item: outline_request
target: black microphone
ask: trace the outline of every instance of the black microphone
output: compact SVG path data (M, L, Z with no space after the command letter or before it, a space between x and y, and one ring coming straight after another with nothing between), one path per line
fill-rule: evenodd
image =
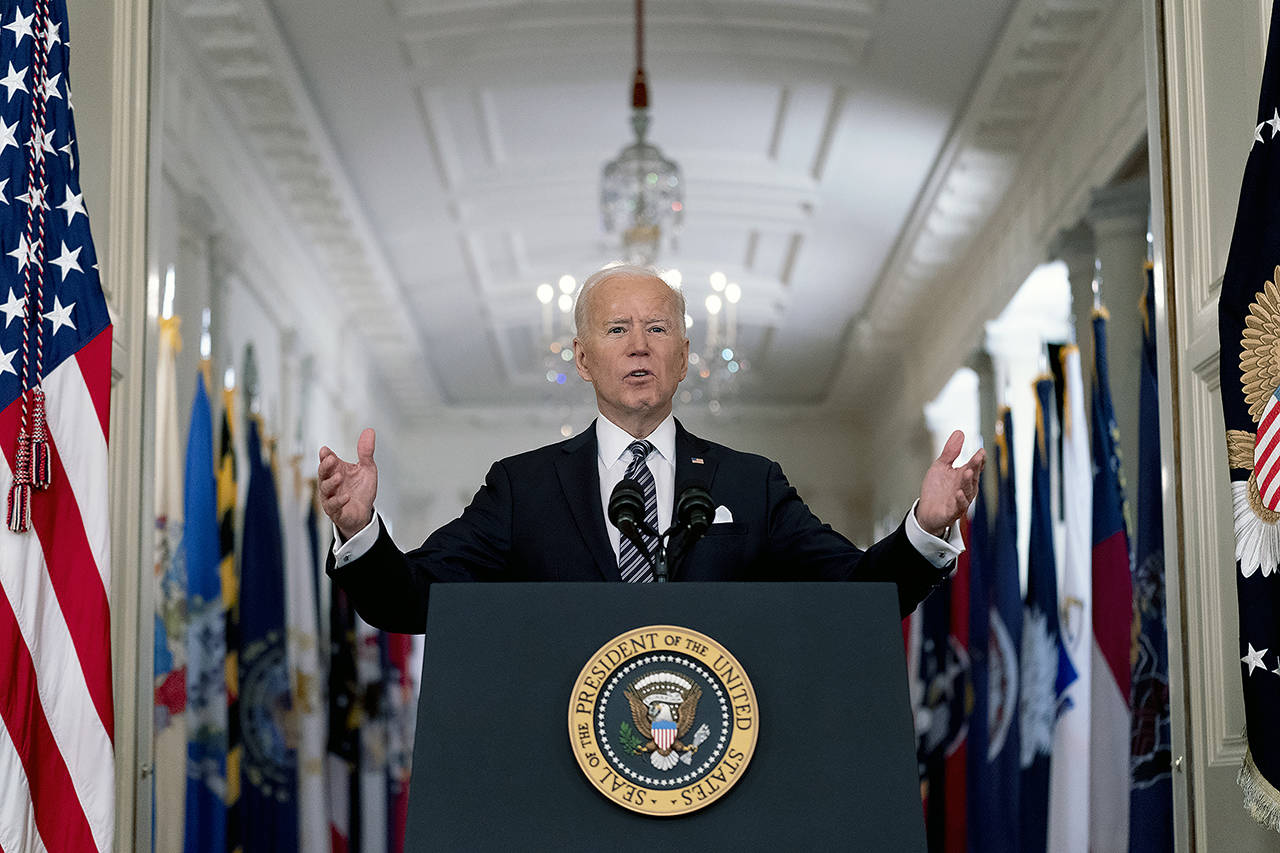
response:
M701 483L690 482L680 491L675 504L675 516L687 531L684 546L687 549L702 536L713 522L715 512L714 503L709 492Z
M645 523L645 502L643 489L635 479L624 478L615 487L611 495L608 506L608 520L639 549L648 559L653 560L640 532L647 527Z
M714 502L708 491L700 482L688 482L679 490L674 507L675 524L672 530L680 530L677 549L675 536L670 540L668 546L673 552L669 557L673 575L678 565L687 556L694 545L705 533L714 520Z

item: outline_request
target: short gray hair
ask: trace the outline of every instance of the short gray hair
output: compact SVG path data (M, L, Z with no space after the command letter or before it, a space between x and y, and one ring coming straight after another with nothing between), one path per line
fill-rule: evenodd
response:
M636 278L653 278L663 282L670 290L677 309L677 326L682 339L686 336L686 327L685 318L687 311L685 295L680 288L671 286L663 277L656 267L622 263L614 263L606 266L592 273L583 283L576 296L574 312L575 334L579 334L586 321L586 298L589 292L598 285L612 279L621 277Z

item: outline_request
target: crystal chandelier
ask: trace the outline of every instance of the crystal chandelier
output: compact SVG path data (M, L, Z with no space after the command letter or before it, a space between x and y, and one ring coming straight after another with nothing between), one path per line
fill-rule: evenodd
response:
M646 140L649 122L647 85L643 65L643 0L635 0L636 66L633 79L631 124L636 140L624 148L616 158L605 165L601 181L601 210L605 230L611 234L621 233L624 256L629 263L651 265L655 262L664 231L671 236L680 226L683 210L683 183L678 165L666 158L658 148Z

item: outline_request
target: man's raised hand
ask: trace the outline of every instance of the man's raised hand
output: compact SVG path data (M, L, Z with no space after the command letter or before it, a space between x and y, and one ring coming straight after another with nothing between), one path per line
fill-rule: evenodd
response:
M916 512L917 521L923 530L935 536L940 536L965 513L977 493L978 479L985 460L985 450L980 448L967 463L960 467L952 467L963 445L965 435L958 430L951 434L940 455L931 465L925 475Z
M345 541L369 524L373 516L373 506L377 488L377 467L374 461L375 431L367 427L359 437L357 444L357 460L353 463L345 462L326 446L321 447L319 452L318 483L322 509L331 520Z

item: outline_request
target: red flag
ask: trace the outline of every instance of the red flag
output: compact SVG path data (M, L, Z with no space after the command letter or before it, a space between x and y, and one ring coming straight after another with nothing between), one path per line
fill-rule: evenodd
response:
M956 655L966 668L961 704L966 722L948 747L945 760L945 823L946 853L967 853L966 813L967 809L967 750L968 720L972 709L971 684L968 674L970 569L969 565L970 519L966 516L961 519L961 534L967 548L957 559L956 569L949 582L950 602L950 644Z

